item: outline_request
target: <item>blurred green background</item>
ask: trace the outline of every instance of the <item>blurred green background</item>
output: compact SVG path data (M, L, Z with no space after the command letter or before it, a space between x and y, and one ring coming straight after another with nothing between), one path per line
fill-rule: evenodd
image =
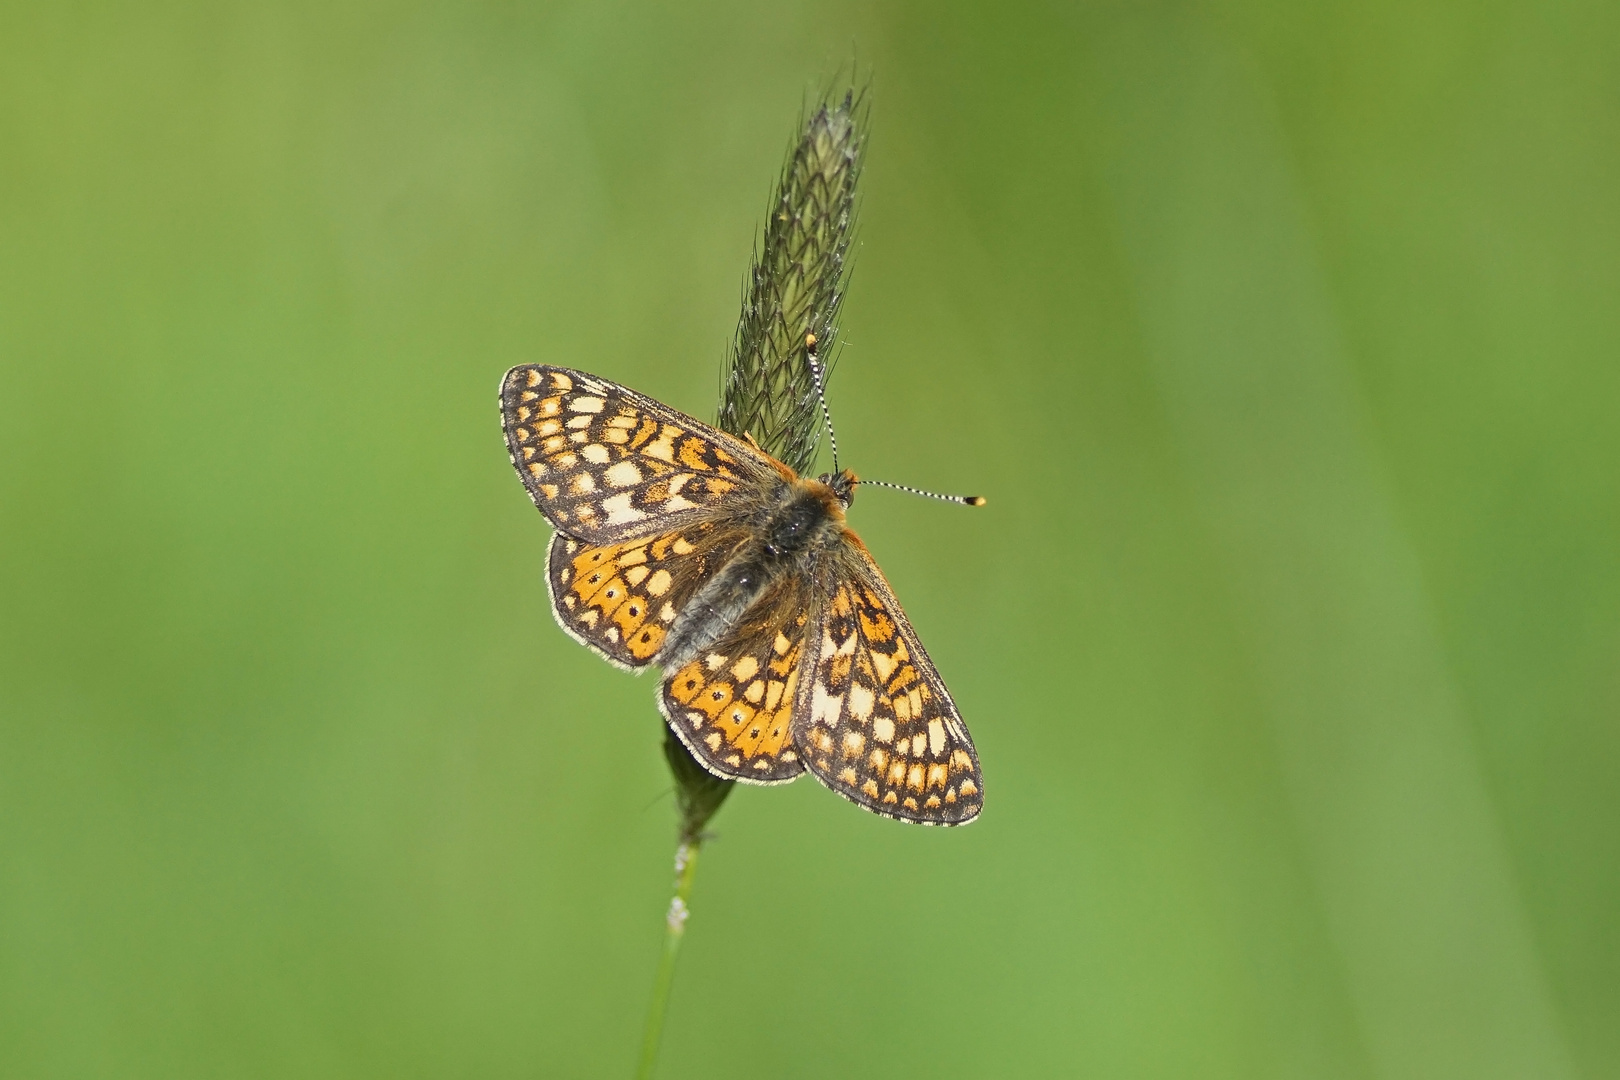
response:
M983 512L868 492L853 512L973 727L988 780L988 811L968 830L911 829L864 814L810 782L734 796L704 857L663 1052L664 1077L1620 1077L1620 200L1620 8L1591 2L1200 4L9 4L0 13L0 1073L8 1077L556 1077L629 1075L660 943L674 833L651 684L610 670L551 624L541 577L546 528L510 470L497 428L496 381L515 362L579 365L708 417L765 200L803 101L854 61L874 74L875 125L844 352L830 391L846 462L869 476L990 496Z

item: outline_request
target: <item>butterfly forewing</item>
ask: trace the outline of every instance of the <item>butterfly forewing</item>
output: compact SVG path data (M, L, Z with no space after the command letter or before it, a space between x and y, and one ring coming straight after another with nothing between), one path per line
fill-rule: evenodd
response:
M733 779L762 784L787 782L801 773L804 765L792 737L792 719L808 621L810 597L803 578L791 575L778 579L731 629L681 667L667 674L660 691L659 706L682 741L710 771Z
M811 627L809 658L799 686L794 721L794 739L812 773L831 790L879 814L922 824L962 824L976 817L982 805L983 780L973 744L949 694L875 564L850 533L833 585Z
M699 520L678 529L610 544L591 544L562 532L554 533L548 552L548 582L555 617L566 632L611 662L634 670L654 662L671 626L699 587L728 559L747 535L741 528Z
M541 365L514 367L502 380L501 411L510 457L537 507L563 532L594 543L607 543L666 530L713 515L738 498L746 498L764 482L776 476L767 459L745 443L632 390L582 372Z

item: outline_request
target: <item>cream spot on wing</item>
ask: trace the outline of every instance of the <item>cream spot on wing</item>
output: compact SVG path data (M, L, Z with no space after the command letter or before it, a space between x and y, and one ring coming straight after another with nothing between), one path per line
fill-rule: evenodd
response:
M712 752L717 752L724 740L720 732L711 732L704 740L706 744Z
M643 580L648 576L649 572L645 565L638 565L630 567L625 573L625 577L632 586L640 585Z
M896 668L898 662L893 656L883 653L874 651L870 654L874 667L881 678L886 681Z
M773 644L774 651L779 655L785 655L791 648L792 642L781 633L779 631Z
M877 798L879 791L878 785L874 780L868 779L862 784L860 789L862 793L870 798Z
M940 719L936 718L929 721L927 730L929 747L931 755L937 757L942 753L945 743L944 725Z
M960 792L963 797L973 796L979 792L972 779L963 780L960 786Z
M881 774L887 767L889 759L888 753L880 748L874 748L870 754L868 760L874 772Z
M647 591L654 597L662 596L669 588L672 582L672 577L666 569L658 569L647 581Z
M594 464L604 464L610 459L610 452L606 447L598 443L589 443L582 447L580 454L585 460Z
M752 656L745 656L732 667L732 675L740 681L751 679L759 669L758 661Z
M568 376L559 372L552 372L551 374L553 387L558 390L567 391L572 390L574 385L572 379Z
M572 494L579 495L589 494L596 490L596 485L593 476L587 472L582 472L575 475L568 488Z
M722 655L710 653L705 659L705 662L710 671L716 671L725 665L728 658Z
M695 546L683 537L678 537L672 542L671 549L675 554L682 555L689 554L695 550Z
M609 626L604 632L604 637L610 642L617 642L619 638L619 631L617 625Z
M539 485L542 492L547 498L554 499L558 497L560 490L559 486L554 484L543 484Z
M830 728L836 725L842 707L843 695L828 695L823 685L818 683L814 686L811 713L811 721L824 723Z
M534 387L541 381L542 375L536 370L531 369L526 372L525 379L527 387Z
M908 721L912 716L909 701L905 696L895 698L891 699L891 705L898 719L902 721Z
M863 751L865 744L865 737L860 732L846 732L843 738L843 752L846 757L858 757Z
M925 773L923 767L919 764L915 764L910 767L906 779L907 786L918 791L924 790L925 782Z
M567 428L577 432L582 432L590 427L593 422L593 418L588 415L572 416L566 423Z
M948 770L946 766L936 764L928 766L927 772L927 786L931 788L936 786L942 788L946 786L948 779Z
M873 692L863 684L857 682L852 685L849 691L849 710L853 718L860 722L864 722L870 717L875 698Z
M744 692L744 699L757 706L764 696L765 690L765 683L761 680L755 680L747 686Z
M555 419L549 419L541 422L536 429L537 435L541 437L548 437L559 433L562 429L561 423Z
M597 609L592 608L583 613L580 617L580 622L588 628L592 628L599 621L600 613Z
M792 749L782 751L780 756L783 761L792 762L797 760L798 755Z
M785 690L785 683L773 680L768 683L765 706L766 710L775 710Z
M565 452L558 455L553 463L559 468L564 469L570 469L576 466L578 461L577 455L572 452Z
M892 805L898 802L897 794L892 790L884 794L882 801L884 805Z
M680 431L666 424L662 429L659 438L646 445L641 451L644 455L671 463L675 461L673 443L675 438L679 437Z
M605 472L605 478L608 483L616 487L626 487L641 483L643 479L643 473L628 459L616 463Z
M972 766L972 762L969 756L964 750L958 749L953 752L951 759L951 767L964 770L971 770Z
M912 739L912 745L911 756L916 757L923 757L927 738L926 733L918 732Z
M675 619L676 613L671 604L665 601L659 613L659 617L662 621L671 622ZM655 573L654 578L658 577ZM658 572L663 574L663 571Z
M567 439L561 434L549 437L542 442L541 449L547 454L553 454L559 452L567 445Z
M873 722L873 737L878 741L884 743L893 743L895 731L893 720L889 717L879 715Z
M857 773L853 768L847 767L839 772L838 779L843 783L853 787L857 779Z
M671 495L665 502L662 509L668 512L673 512L688 509L696 508L698 504L693 503L682 496L678 495Z
M605 499L602 504L602 508L607 514L607 524L619 524L636 522L644 519L646 514L630 505L631 492L625 492Z
M569 404L569 409L574 412L581 413L599 413L603 408L605 403L602 398L591 396L580 396L572 399Z

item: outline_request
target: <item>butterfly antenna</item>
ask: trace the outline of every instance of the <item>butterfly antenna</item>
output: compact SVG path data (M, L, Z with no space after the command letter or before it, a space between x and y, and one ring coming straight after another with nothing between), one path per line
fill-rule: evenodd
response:
M879 486L898 490L917 495L957 504L972 506L982 506L986 504L986 499L979 496L950 495L937 493L905 485L861 478L855 482L861 486Z
M830 417L830 412L825 398L822 368L817 355L817 336L807 332L805 340L806 353L829 438L833 460L833 473L839 472L838 454L835 434Z

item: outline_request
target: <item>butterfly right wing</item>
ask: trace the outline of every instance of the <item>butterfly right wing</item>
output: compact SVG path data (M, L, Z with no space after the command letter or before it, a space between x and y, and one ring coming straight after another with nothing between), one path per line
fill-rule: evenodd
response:
M635 671L654 662L671 626L696 591L730 558L747 535L743 528L699 520L675 530L613 543L593 544L560 531L553 534L548 550L548 585L554 616L566 633L618 667Z
M813 775L829 789L877 814L919 824L956 825L973 821L983 805L983 779L974 745L955 704L875 562L853 533L845 530L845 542L829 562L829 588L810 623L809 651L799 683L792 735Z
M578 371L540 364L513 367L503 379L500 398L502 421L511 460L536 506L560 531L599 545L672 530L768 495L782 480L781 469L767 456L745 442L614 382Z

